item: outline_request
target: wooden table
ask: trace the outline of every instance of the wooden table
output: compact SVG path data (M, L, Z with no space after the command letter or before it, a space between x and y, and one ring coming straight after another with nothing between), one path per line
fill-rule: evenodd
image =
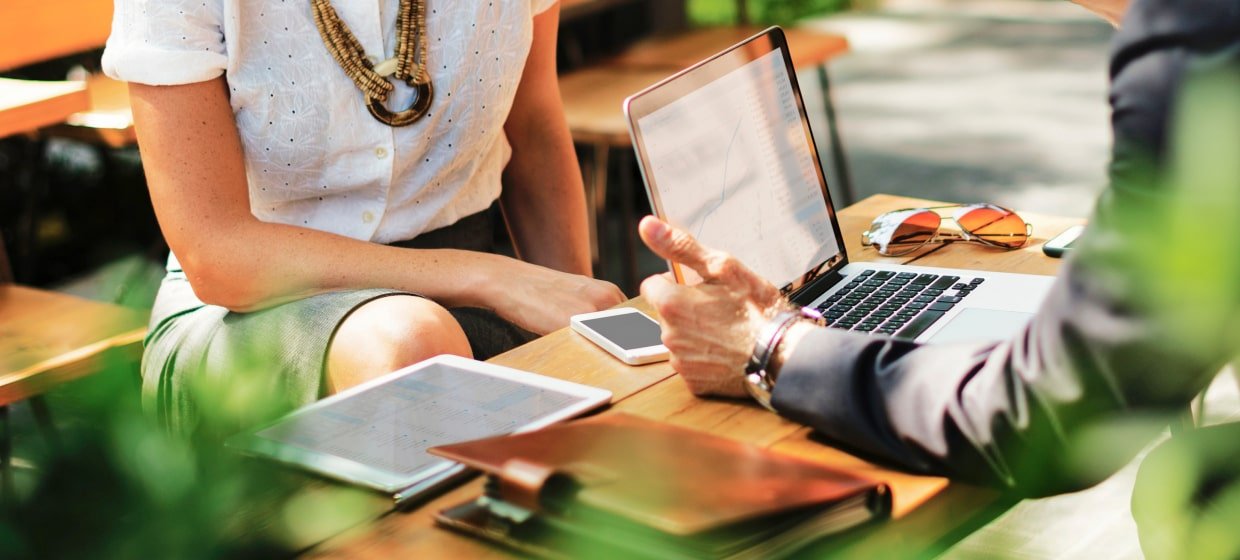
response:
M863 558L925 555L945 547L1004 510L1012 503L993 490L951 483L942 478L910 475L878 467L812 440L810 430L764 410L750 402L694 398L666 363L637 367L626 366L566 328L497 357L491 362L611 390L614 395L613 405L606 413L621 411L751 443L823 463L850 468L891 484L895 498L893 519L822 543L811 556L826 554ZM504 549L433 527L433 512L480 495L483 483L475 479L409 513L391 513L330 540L310 551L311 556L327 558L511 558ZM915 262L920 265L974 268L988 270L1054 274L1061 262L1041 255L1040 243L1080 220L1021 213L1034 227L1034 240L1025 249L1004 253L974 245L954 244L908 257L886 258L860 246L860 234L876 214L895 209L941 203L878 194L838 213L851 261ZM649 309L638 299L627 304Z
M120 358L136 364L141 354L149 313L109 304L91 301L64 294L9 284L0 284L0 407L39 395L51 388L99 370L109 359Z
M52 82L21 80L0 78L0 138L31 131L62 122L71 115L89 108L89 98L84 83L58 81Z

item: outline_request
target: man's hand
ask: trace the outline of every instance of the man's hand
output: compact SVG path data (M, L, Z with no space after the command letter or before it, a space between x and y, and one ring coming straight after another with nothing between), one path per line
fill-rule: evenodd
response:
M643 282L641 292L660 315L663 330L662 339L671 354L670 364L683 377L694 394L742 397L746 395L743 372L759 329L785 304L777 288L756 274L731 255L703 247L692 236L649 215L639 224L639 232L646 245L660 257L693 269L704 280L701 284L690 286L677 285L670 273L653 276Z

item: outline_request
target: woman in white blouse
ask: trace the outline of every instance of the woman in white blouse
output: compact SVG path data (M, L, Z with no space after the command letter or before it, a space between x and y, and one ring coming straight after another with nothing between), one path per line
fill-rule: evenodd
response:
M541 334L567 325L569 315L611 307L624 297L614 285L591 278L582 184L562 110L554 66L558 11L554 0L501 0L470 2L424 0L426 65L434 96L425 116L408 126L391 126L371 116L364 94L333 57L316 26L310 0L251 2L243 0L117 0L112 34L104 56L105 72L129 83L140 146L153 204L173 256L154 310L143 370L145 396L171 425L187 428L195 406L189 391L199 380L238 374L264 378L272 391L298 405L436 354L494 354L530 333ZM338 1L330 3L374 64L397 52L399 0ZM498 199L520 260L482 252L490 245L489 209ZM395 113L411 105L416 90L394 80L397 86L385 105Z

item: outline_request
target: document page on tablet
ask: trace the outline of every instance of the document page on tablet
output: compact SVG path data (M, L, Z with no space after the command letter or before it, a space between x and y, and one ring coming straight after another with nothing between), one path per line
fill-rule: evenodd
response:
M338 458L397 475L415 475L427 467L446 462L425 452L430 447L509 433L582 405L591 398L524 382L443 364L434 364L414 372L302 411L254 434L255 438L290 446L318 455ZM314 460L305 460L312 468Z
M708 246L728 251L772 283L782 287L839 252L814 159L816 155L808 141L791 82L779 50L775 50L642 117L637 124L644 139L649 166L665 215L675 225L688 231Z

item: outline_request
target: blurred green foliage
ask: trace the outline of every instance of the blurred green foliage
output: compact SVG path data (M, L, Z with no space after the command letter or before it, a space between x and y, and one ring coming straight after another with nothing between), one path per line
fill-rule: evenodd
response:
M196 387L196 399L203 407L193 434L171 433L142 407L135 363L117 361L104 370L53 393L58 425L57 437L45 445L37 433L19 434L19 453L34 468L18 468L12 488L5 491L0 509L0 558L266 558L286 556L380 514L391 501L357 489L325 483L274 464L246 458L224 447L223 438L235 431L238 424L281 414L289 407L279 395L264 391L245 370L212 386Z
M828 14L848 9L853 4L853 0L748 0L749 17L754 24L768 24L789 25L803 18ZM737 19L738 0L688 0L687 7L690 22L696 26L736 24Z
M1154 299L1168 323L1167 330L1177 345L1189 354L1215 355L1218 347L1231 348L1231 359L1240 355L1240 252L1229 242L1240 237L1240 104L1240 63L1219 67L1200 66L1192 70L1177 104L1177 123L1171 141L1173 151L1168 178L1175 195L1161 219L1146 231L1151 241L1173 249L1148 260L1150 272L1159 272ZM1133 513L1147 558L1191 558L1203 560L1226 560L1240 557L1240 422L1178 434L1155 450L1143 463L1133 498Z

